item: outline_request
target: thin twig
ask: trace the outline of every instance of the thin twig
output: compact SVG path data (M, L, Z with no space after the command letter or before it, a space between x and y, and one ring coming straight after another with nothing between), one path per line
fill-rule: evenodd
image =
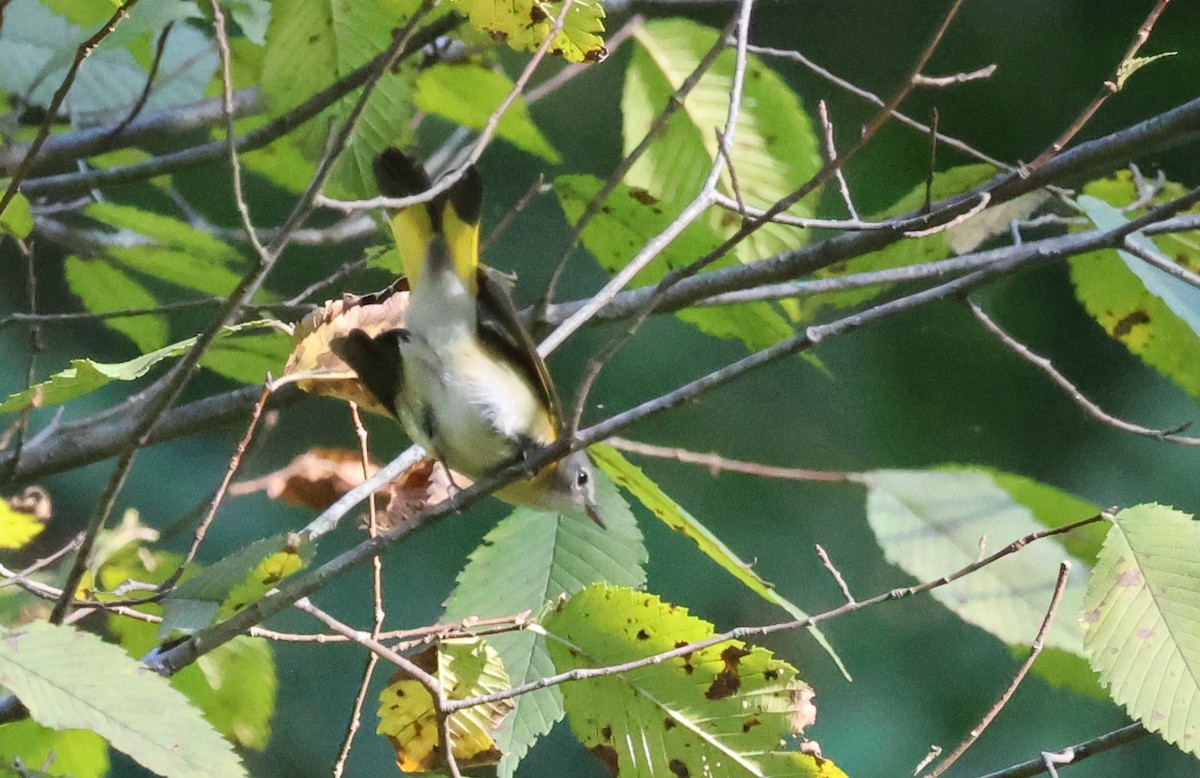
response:
M268 255L254 228L244 192L241 167L236 142L233 92L231 66L231 56L225 24L225 18L219 0L208 0L213 16L214 31L220 57L221 69L222 103L225 122L225 138L232 177L233 191L236 208L248 239L255 252L263 263L271 264L274 258Z
M886 106L885 101L877 95L837 76L796 51L752 45L749 51L764 56L769 56L797 62L815 74L847 92L879 107ZM969 156L992 165L1001 170L1012 172L1016 171L1016 167L993 157L957 138L940 134L943 143ZM932 134L930 127L897 110L893 110L891 114L898 122L926 135Z
M827 552L820 544L815 544L816 552L823 565L831 574L846 600L846 602L851 604L856 602L844 578L838 569L832 562Z
M944 87L973 81L986 79L993 75L997 68L997 64L991 64L984 67L971 71L956 73L948 76L934 77L918 74L916 80L918 86Z
M120 136L142 112L150 96L160 68L167 41L175 23L171 21L166 24L159 33L156 43L154 56L141 93L130 110L125 117L112 127L101 147L102 148Z
M967 304L978 321L1009 350L1047 376L1067 394L1087 415L1103 424L1124 432L1156 440L1191 446L1200 445L1200 438L1177 434L1182 427L1165 430L1149 428L1131 423L1107 413L1091 400L1056 368L1050 360L1033 351L1002 328L975 302L968 298Z
M81 535L76 535L66 544L48 556L37 560L22 570L4 574L0 578L0 589L13 585L23 585L30 583L29 576L38 571L46 568L54 564L61 558L75 549L81 541Z
M841 482L864 483L863 477L857 473L780 467L742 460L728 458L712 453L699 453L676 447L664 447L613 436L604 442L614 448L631 453L704 466L714 477L725 471L742 473L767 478L813 482Z
M361 726L361 715L379 657L375 652L370 652L352 708L349 723L331 772L335 778L342 776L355 738ZM379 555L371 559L372 571L372 598L374 618L371 634L372 640L379 641L385 616L382 600L382 563ZM350 402L349 407L356 436L359 442L360 454L364 480L370 477L371 466L368 445L368 437L356 404ZM376 500L373 496L367 500L368 512L368 532L371 539L378 535Z
M826 159L830 162L836 161L837 157L833 126L829 116L826 102L822 99L818 103L818 116L824 132ZM839 167L836 171L835 176L838 188L851 219L855 221L862 221L852 201L843 169Z
M234 477L240 469L243 458L252 440L264 409L271 394L270 382L263 386L258 400L253 407L246 430L229 461L226 471L211 500L203 517L194 531L192 541L184 558L176 570L159 589L167 590L178 581L188 566L194 561L210 527Z
M48 136L55 118L83 63L103 40L113 33L120 22L128 16L128 12L139 0L124 0L104 25L78 46L73 60L60 84L46 109L46 115L24 157L14 173L4 193L0 198L0 214L3 214L15 196L39 151Z
M940 762L937 767L927 774L925 778L937 778L942 775L974 744L1007 704L1020 684L1026 676L1043 649L1045 637L1055 617L1068 581L1071 565L1070 561L1063 561L1060 565L1059 571L1052 597L1042 622L1030 647L1029 653L1000 697L963 741Z
M1130 46L1116 66L1110 79L1104 82L1096 96L1057 139L1032 162L1026 166L1028 170L1036 170L1062 151L1067 145L1086 125L1106 101L1120 89L1121 72L1136 56L1138 52L1148 39L1154 26L1171 0L1158 0L1139 28Z

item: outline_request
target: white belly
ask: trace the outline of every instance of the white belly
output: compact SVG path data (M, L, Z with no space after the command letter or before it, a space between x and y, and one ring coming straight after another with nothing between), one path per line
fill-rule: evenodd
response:
M454 470L475 478L512 461L518 453L518 446L524 439L542 443L545 434L539 426L540 414L536 397L523 376L482 349L474 337L466 336L428 344L417 336L404 347L405 390L401 414L406 427L414 439Z

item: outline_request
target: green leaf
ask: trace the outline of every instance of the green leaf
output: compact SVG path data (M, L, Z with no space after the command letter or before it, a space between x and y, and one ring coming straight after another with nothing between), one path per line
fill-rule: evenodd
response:
M473 129L482 129L490 116L512 89L514 83L503 73L474 64L438 64L422 71L417 78L414 100L419 109ZM523 99L519 96L506 111L497 128L497 135L521 149L552 163L558 163L562 158L533 122Z
M981 555L995 552L1012 541L1044 529L1028 507L1016 501L989 473L965 470L945 471L878 470L866 473L868 520L888 560L922 582L932 581L976 561ZM1052 537L1040 540L949 585L932 589L932 596L964 620L983 629L1009 644L1028 645L1033 639L1051 601L1060 562L1072 561L1073 567L1058 614L1046 636L1044 644L1077 654L1082 654L1082 628L1072 619L1061 616L1077 612L1083 595L1085 566Z
M14 509L5 498L0 498L0 549L19 549L25 546L43 530L44 526L33 514Z
M0 215L0 230L21 239L26 238L32 230L34 223L28 200L18 191ZM0 179L0 192L6 191L11 179Z
M102 258L89 260L73 255L65 259L65 275L72 292L78 296L87 310L96 313L102 313L155 307L159 303L144 286ZM139 316L103 319L106 326L129 337L142 352L152 351L165 345L169 336L167 318L163 315L148 314Z
M789 774L763 770L758 760L778 761L773 755L783 739L802 732L815 715L809 687L797 677L796 670L764 649L730 641L631 671L572 682L562 687L568 718L578 739L614 773L626 778L677 775L750 776ZM596 583L569 599L546 618L551 654L559 671L607 666L632 661L715 636L711 625L652 595ZM808 758L812 771L793 774L818 775L815 760Z
M1101 507L1067 492L1020 475L986 468L973 467L967 469L989 474L1000 488L1007 492L1017 502L1030 510L1035 520L1045 528L1055 528L1101 514ZM1103 522L1097 521L1056 538L1070 554L1092 566L1103 544L1107 528Z
M529 609L536 613L563 594L572 594L599 580L636 588L645 584L644 565L648 558L636 520L612 482L600 472L597 481L598 507L608 526L605 530L579 518L518 508L486 536L458 577L458 584L448 600L444 620L450 623L472 617L487 618L513 616ZM510 777L531 745L563 717L561 694L554 686L514 698L515 709L495 736L497 747L504 753L497 775ZM486 639L498 652L514 686L537 680L555 673L544 638L531 630L490 636Z
M57 7L85 23L80 27L33 0L15 0L7 5L0 39L0 88L23 96L29 104L46 107L71 64L77 47L111 16L116 7L106 3L57 3ZM147 77L151 40L166 23L199 16L195 4L177 0L160 0L138 8L88 58L86 66L80 69L63 103L63 112L76 127L118 120L129 114L143 93ZM217 65L217 54L204 33L177 24L169 37L145 111L152 112L199 100ZM86 5L106 7L92 16L73 8Z
M250 41L259 46L265 45L265 38L271 16L271 6L268 0L224 0L222 4Z
M178 250L191 256L193 260L208 265L240 266L245 264L243 257L237 249L214 236L183 221L154 212L109 202L90 203L84 211L86 215L111 227L138 235L155 245Z
M1200 292L1186 283L1124 251L1104 251L1075 257L1070 262L1072 279L1077 295L1089 313L1105 330L1146 363L1180 386L1195 398L1200 399ZM1110 230L1127 223L1128 217L1112 204L1092 195L1081 195L1076 202L1098 229ZM1155 242L1140 233L1135 233L1128 238L1140 249L1168 261ZM1200 252L1193 252L1189 261L1180 253L1181 265L1200 260Z
M54 729L91 729L148 769L166 776L243 776L247 774L233 750L167 680L150 672L115 646L107 644L95 636L45 622L36 622L6 631L0 643L0 684L11 690L30 711L34 721Z
M30 719L6 723L0 730L0 775L9 775L3 768L18 757L29 768L46 771L36 775L63 776L71 778L102 778L109 770L108 744L97 734L84 730L70 730L58 731L45 727Z
M505 40L514 50L535 50L553 30L554 21L562 11L563 0L511 0L500 4L492 0L452 0L453 6L467 16L472 25L497 40ZM576 0L571 7L562 29L558 32L549 52L572 62L598 62L608 55L600 35L604 30L603 22L605 13L602 0Z
M665 229L674 217L657 198L645 190L620 184L583 231L582 242L604 268L614 271L624 268L649 240ZM750 303L741 305L686 309L675 313L679 318L716 337L741 339L751 350L759 350L794 335L794 329L776 306L769 303ZM685 229L659 256L634 278L633 285L642 286L656 283L671 269L684 266L719 245L720 240L710 226L698 220ZM573 225L578 223L588 203L602 188L602 182L592 176L574 175L555 178L553 187L566 217ZM713 269L737 265L737 258L727 256L713 263Z
M250 385L263 384L268 374L275 376L281 375L285 363L292 349L291 338L281 331L276 330L266 333L244 335L223 340L206 353L200 362L203 366L229 379Z
M1090 662L1117 701L1146 727L1185 751L1200 756L1200 620L1200 576L1200 525L1189 515L1161 505L1147 503L1117 513L1088 586L1082 617L1086 628L1085 645Z
M100 388L113 381L131 381L143 376L158 362L183 354L196 342L196 338L189 338L122 363L101 363L86 359L73 359L69 368L54 374L47 380L8 397L0 406L0 413L15 412L35 403L39 407L60 404ZM259 320L224 328L217 338L241 331L273 326L272 322Z
M599 467L618 484L625 488L668 527L694 542L700 551L749 589L767 601L781 608L795 619L807 619L807 614L799 607L778 593L774 586L757 575L750 564L746 563L699 521L663 491L637 467L611 446L595 445L588 448ZM846 670L839 657L818 628L810 627L808 631L826 651L845 674Z
M275 113L287 110L362 66L392 43L392 30L402 27L419 4L416 0L278 0L273 4L263 65L263 92ZM376 193L371 164L380 151L391 145L404 145L411 136L409 125L412 114L412 68L403 67L397 72L388 72L379 80L352 135L349 148L339 159L330 181L336 191L349 196L366 196ZM357 98L357 92L340 101L300 130L299 140L308 157L316 159L327 146L331 121L338 126L344 121Z
M403 676L389 685L380 695L378 734L386 735L396 750L398 765L403 772L426 772L446 765L433 697L418 680ZM443 639L413 659L436 678L446 699L460 700L508 690L511 686L500 657L492 647L478 638ZM450 737L456 760L462 768L495 763L500 755L492 736L513 705L512 699L473 706L453 713L449 717Z
M1159 54L1145 57L1133 57L1125 59L1119 65L1116 76L1116 90L1119 91L1123 89L1126 83L1131 76L1145 66L1157 60L1176 55L1178 52L1164 52Z
M754 55L748 55L741 109L730 155L742 198L749 207L768 208L800 187L821 168L819 145L811 123L796 95L778 75ZM625 179L677 207L696 196L718 152L716 129L725 127L736 55L727 47L685 100L684 105L668 122L665 131L635 164ZM634 30L636 44L628 70L622 98L624 149L626 155L641 142L674 93L718 41L718 31L681 18L650 21ZM770 223L741 242L735 252L741 261L760 259L797 247L805 241L800 230ZM709 224L724 238L741 227L739 216L724 210L714 210ZM811 196L785 212L794 216L812 216L817 196ZM721 189L727 196L735 195L727 170L722 175Z
M209 722L223 735L238 745L261 750L266 746L271 734L270 720L274 712L278 685L271 645L265 639L239 636L213 650L171 676L170 682L199 708ZM131 579L152 584L162 584L184 561L181 555L152 550L144 543L125 544L99 568L97 579L109 591ZM113 613L108 615L108 629L124 650L134 657L143 656L159 645L158 625ZM138 610L160 616L163 608L154 603L139 606ZM186 582L194 572L190 570L183 575Z
M191 634L231 615L251 603L276 586L280 581L308 564L315 549L314 544L306 539L291 533L282 534L258 540L204 569L175 588L163 601L164 618L159 628L159 637L164 638L174 634Z

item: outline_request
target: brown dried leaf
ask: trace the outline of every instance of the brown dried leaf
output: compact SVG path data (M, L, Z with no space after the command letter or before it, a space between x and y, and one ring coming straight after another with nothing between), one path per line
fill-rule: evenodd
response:
M297 456L285 467L262 477L232 485L230 494L238 495L264 491L269 497L319 510L323 510L347 492L364 481L361 453L354 450L316 447ZM372 462L369 467L372 474L379 468Z
M387 488L389 499L387 507L376 520L381 529L391 528L408 520L429 506L439 503L447 499L453 492L470 485L471 481L460 474L448 471L442 463L432 459L427 459L419 462L392 482Z
M7 502L12 510L22 513L29 514L40 522L45 523L49 521L52 515L52 501L47 491L43 488L35 485L27 487L21 495L7 498Z
M284 377L303 374L296 382L304 391L354 402L363 409L385 415L389 412L365 388L351 369L329 348L332 340L357 328L373 336L404 325L409 299L407 280L399 279L391 287L376 293L362 296L346 294L340 300L328 301L321 307L305 316L296 326L293 336L293 349L284 368Z

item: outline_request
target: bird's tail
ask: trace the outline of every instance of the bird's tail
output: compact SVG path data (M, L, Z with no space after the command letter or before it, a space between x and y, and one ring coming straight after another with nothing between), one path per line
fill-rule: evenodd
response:
M474 296L477 292L477 271L479 259L479 225L482 200L482 180L473 166L466 170L458 181L426 203L399 210L392 215L391 227L409 283L415 288L426 262L450 262L455 272ZM383 151L375 160L374 171L381 194L388 197L407 197L427 191L432 185L421 165L394 147Z

